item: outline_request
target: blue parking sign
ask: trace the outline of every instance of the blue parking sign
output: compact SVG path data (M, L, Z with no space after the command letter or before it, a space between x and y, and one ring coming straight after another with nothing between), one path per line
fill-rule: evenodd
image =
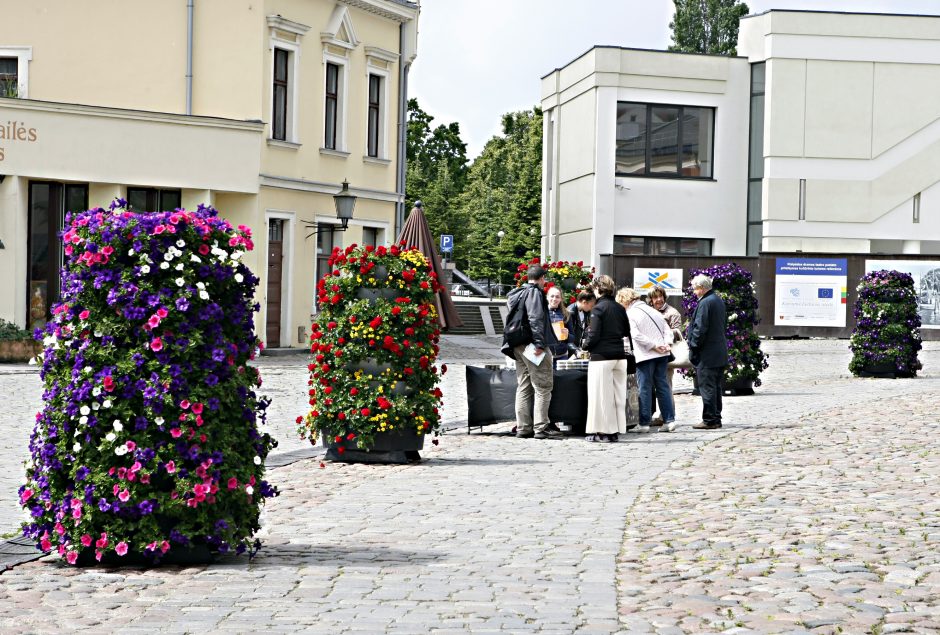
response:
M445 253L449 253L453 251L454 243L454 236L452 235L443 234L440 238L441 251Z

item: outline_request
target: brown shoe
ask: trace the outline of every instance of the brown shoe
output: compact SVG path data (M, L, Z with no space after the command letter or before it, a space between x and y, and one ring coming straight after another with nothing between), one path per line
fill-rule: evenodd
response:
M516 438L534 438L534 429L529 429L518 428L515 433Z
M722 423L709 423L702 421L704 422L697 423L691 426L694 429L701 429L706 430L719 429L722 427Z

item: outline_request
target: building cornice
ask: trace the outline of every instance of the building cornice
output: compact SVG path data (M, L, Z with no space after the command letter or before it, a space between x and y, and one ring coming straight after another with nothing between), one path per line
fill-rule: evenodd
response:
M418 14L418 6L413 7L388 0L339 0L344 4L348 6L357 8L384 18L397 21L402 23L415 20Z
M262 121L245 121L211 117L117 108L13 98L0 98L0 108L10 108L28 111L81 115L154 122L158 122L205 127L228 128L251 132L263 132L265 125Z
M312 27L286 19L279 15L267 16L267 23L270 28L276 29L285 32L294 34L302 37Z
M332 196L339 192L341 185L334 183L314 181L289 177L263 174L260 175L260 186L267 187L317 193ZM395 203L404 201L404 196L394 192L389 191L358 187L350 184L349 191L356 196L366 199Z

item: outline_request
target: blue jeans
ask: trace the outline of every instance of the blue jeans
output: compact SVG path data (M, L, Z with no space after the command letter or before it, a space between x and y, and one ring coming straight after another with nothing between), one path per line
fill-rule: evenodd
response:
M675 409L671 390L668 384L666 373L668 364L668 356L664 356L636 363L637 373L637 379L639 390L639 425L649 425L651 421L653 398L653 389L654 385L663 421L667 423L675 420Z

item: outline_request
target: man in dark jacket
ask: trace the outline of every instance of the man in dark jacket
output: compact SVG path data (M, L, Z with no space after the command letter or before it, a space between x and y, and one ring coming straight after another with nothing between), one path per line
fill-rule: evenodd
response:
M516 303L521 302L532 334L531 342L519 345L509 351L516 361L517 387L515 406L517 422L516 436L522 438L558 438L564 435L550 422L548 413L553 385L553 359L549 346L558 342L549 321L547 300L543 291L546 272L541 266L531 265L527 273L527 283L509 294L507 301L510 311ZM545 354L537 364L524 354L530 343L534 350L529 350L537 356ZM534 416L533 411L533 395L534 399Z
M568 342L569 354L573 355L580 351L583 344L583 340L590 323L590 315L595 305L596 297L592 291L588 290L582 290L577 297L576 302L571 304L567 309L569 317L566 327L569 331Z
M722 384L725 368L728 363L728 355L726 335L726 308L724 302L712 289L712 278L701 274L694 277L691 282L695 295L700 299L692 316L687 338L690 354L690 360L695 367L699 391L703 402L702 422L691 426L697 429L717 429L722 427L721 415L722 407Z

